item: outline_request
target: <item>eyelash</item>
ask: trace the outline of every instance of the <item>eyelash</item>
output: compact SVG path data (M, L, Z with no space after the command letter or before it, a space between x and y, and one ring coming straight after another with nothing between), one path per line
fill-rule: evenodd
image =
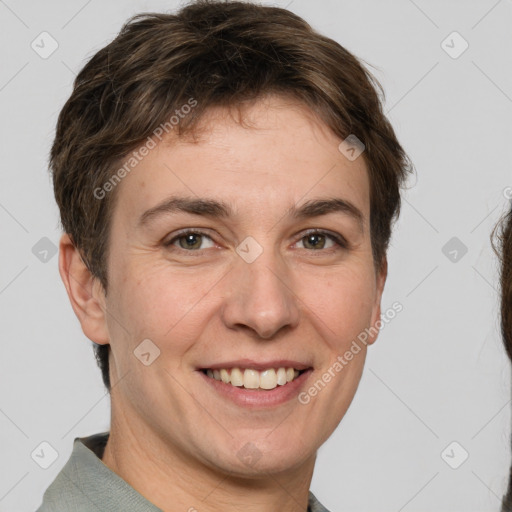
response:
M320 235L324 235L333 240L337 247L326 249L320 249L316 251L313 249L309 252L330 253L343 249L348 250L349 245L345 238L328 231L316 229L310 229L304 233L302 237L297 241L299 241L308 236L315 234ZM165 248L172 248L173 243L185 236L191 234L203 236L212 239L208 234L194 229L184 229L176 234L172 239L164 243ZM174 248L184 252L193 253L200 255L207 249L199 250L188 250L180 247Z

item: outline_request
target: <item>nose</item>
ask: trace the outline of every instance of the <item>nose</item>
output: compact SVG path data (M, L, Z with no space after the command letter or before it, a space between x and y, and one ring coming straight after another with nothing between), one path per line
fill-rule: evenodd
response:
M223 321L229 329L239 329L244 328L252 330L259 338L268 339L274 337L281 329L297 327L300 316L300 311L297 297L293 291L293 284L289 269L281 259L270 251L264 251L254 262L248 263L241 258L235 263L235 267L229 272L228 291L225 295L225 301L222 310Z

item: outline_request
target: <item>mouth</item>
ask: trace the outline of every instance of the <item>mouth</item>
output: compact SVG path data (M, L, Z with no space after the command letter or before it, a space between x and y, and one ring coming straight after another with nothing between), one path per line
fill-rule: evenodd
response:
M294 401L302 389L308 385L308 381L314 370L312 365L288 359L277 359L257 362L251 359L244 358L228 362L224 362L196 368L198 374L206 385L205 393L215 400L219 399L243 408L253 410L268 410Z
M285 386L299 378L303 374L312 368L308 368L298 369L292 366L281 366L267 368L260 370L253 368L234 367L230 368L204 368L199 370L209 378L223 383L232 387L241 388L245 390L256 391L270 391L276 388Z

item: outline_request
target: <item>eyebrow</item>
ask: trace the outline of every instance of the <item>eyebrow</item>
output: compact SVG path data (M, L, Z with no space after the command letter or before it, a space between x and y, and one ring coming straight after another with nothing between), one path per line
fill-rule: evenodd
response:
M192 198L172 196L144 212L139 219L139 226L147 225L151 221L158 217L181 212L213 218L228 218L234 216L234 211L229 204L221 201L205 198ZM356 220L362 230L364 223L364 216L360 209L348 200L340 198L322 198L308 201L299 207L293 206L287 210L286 215L297 220L301 220L326 215L332 213L338 213L346 215Z

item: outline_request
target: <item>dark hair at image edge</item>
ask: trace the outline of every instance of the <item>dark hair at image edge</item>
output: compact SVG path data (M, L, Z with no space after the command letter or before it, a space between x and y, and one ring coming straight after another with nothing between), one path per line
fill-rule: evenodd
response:
M512 203L510 209L503 217L493 230L491 239L493 248L500 259L500 290L501 298L500 302L501 320L501 332L502 338L506 352L512 362ZM506 494L503 498L501 512L512 512L512 466L511 464L509 475L508 488Z
M50 156L55 196L60 212L62 227L80 253L84 262L108 293L107 265L110 222L117 195L115 188L99 200L94 194L122 165L123 161L178 110L192 99L197 103L172 130L179 136L198 128L201 117L212 107L240 108L268 94L277 94L297 100L309 107L340 139L354 133L365 145L364 158L368 169L370 188L370 225L372 249L376 270L384 263L393 223L400 211L400 190L413 166L400 145L390 124L383 112L379 93L384 98L382 87L354 56L336 42L316 32L301 18L285 9L242 2L202 1L188 4L175 14L146 13L137 15L125 23L117 37L93 56L76 77L72 93L59 115L55 137ZM110 393L109 360L110 346L94 344L95 355L106 387Z

